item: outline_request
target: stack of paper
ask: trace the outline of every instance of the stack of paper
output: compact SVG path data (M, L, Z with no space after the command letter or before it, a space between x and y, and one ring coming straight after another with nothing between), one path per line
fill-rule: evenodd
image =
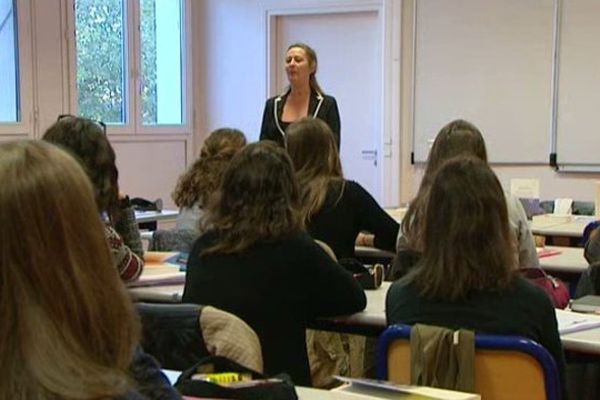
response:
M476 394L467 393L427 387L395 384L390 382L359 378L349 378L336 376L337 379L346 383L346 384L331 391L335 394L333 398L341 400L358 400L381 399L408 400L478 400L482 397Z
M600 316L577 313L574 312L556 309L556 316L558 324L558 328L560 335L564 334L586 330L600 327Z

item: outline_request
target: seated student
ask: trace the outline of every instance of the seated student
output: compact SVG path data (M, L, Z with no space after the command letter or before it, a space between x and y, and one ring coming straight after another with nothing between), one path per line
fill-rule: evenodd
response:
M317 317L342 315L361 311L366 305L365 294L353 277L323 251L305 231L298 208L298 187L289 158L284 149L268 141L248 145L235 156L225 172L218 194L206 207L207 221L213 229L200 237L194 245L189 257L183 301L214 306L239 316L258 334L262 347L265 373L270 375L286 371L297 385L311 385L311 381L305 339L305 329L308 322Z
M93 184L97 207L99 212L106 216L104 231L113 255L114 260L121 277L126 283L137 279L143 270L143 248L139 231L135 218L134 211L129 201L129 197L119 194L118 177L115 153L107 137L104 125L89 119L72 116L61 116L57 122L47 129L43 136L43 140L61 146L78 160Z
M0 192L0 278L1 310L5 322L0 329L0 399L150 399L163 400L180 398L161 372L154 359L144 354L139 348L140 327L130 299L113 265L112 257L105 239L92 188L85 173L72 157L58 148L42 141L23 141L0 144L0 178L3 188Z
M444 126L437 135L430 151L425 171L417 194L411 202L408 210L401 223L401 232L398 241L398 254L392 266L392 274L394 279L404 275L419 258L422 232L421 225L425 215L425 208L431 184L436 171L445 161L457 156L473 156L487 163L487 153L485 143L481 132L472 124L463 120L455 120ZM527 220L526 214L520 201L512 195L505 195L506 205L508 209L508 217L518 257L518 266L523 267L539 267L539 261L533 236ZM462 211L466 214L470 211L466 209ZM444 230L444 226L440 224L440 229Z
M596 227L590 234L588 240L585 244L584 251L584 256L589 265L586 271L583 272L578 282L574 298L578 298L587 295L600 295L600 227Z
M209 198L216 190L225 169L231 159L246 143L246 139L243 133L237 129L221 128L212 132L204 142L199 157L178 180L177 185L171 196L180 210L176 223L175 229L169 230L158 230L154 231L152 240L149 246L149 250L166 251L180 251L188 254L194 242L206 228L201 222L204 207L208 202Z
M431 179L429 192L420 221L422 225L421 236L422 254L417 264L406 276L392 284L386 296L386 316L388 324L402 323L409 324L421 323L458 329L463 328L480 332L524 336L535 340L547 349L555 359L562 377L564 373L564 360L553 306L547 295L540 289L518 275L505 198L500 184L494 173L483 161L473 158L455 158L442 165Z
M344 179L341 164L333 135L328 125L319 119L305 118L290 125L287 131L287 148L295 168L296 174L301 190L300 195L302 216L312 237L326 243L332 248L338 259L355 257L355 242L360 231L369 231L372 236L361 236L361 238L370 238L360 244L368 245L387 250L394 251L399 225L379 206L374 198L357 182Z
M243 133L237 129L221 128L212 132L204 142L198 158L179 179L172 196L175 203L181 210L176 222L176 229L187 229L196 231L200 233L199 227L202 210L208 202L209 197L217 188L224 171L233 156L246 145L246 139Z

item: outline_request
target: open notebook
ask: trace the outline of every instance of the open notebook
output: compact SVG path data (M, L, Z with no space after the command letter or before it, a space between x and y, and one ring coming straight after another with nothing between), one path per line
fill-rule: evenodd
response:
M589 314L585 314L556 309L556 316L558 324L558 328L560 335L564 334L587 330L600 327L600 316Z

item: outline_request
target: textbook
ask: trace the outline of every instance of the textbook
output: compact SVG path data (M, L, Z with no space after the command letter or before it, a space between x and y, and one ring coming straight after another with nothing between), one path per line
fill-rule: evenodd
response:
M332 398L340 400L366 400L383 399L406 400L478 400L482 398L477 394L467 393L428 387L396 384L392 382L360 378L351 378L336 376L334 377L346 384L332 390Z
M149 252L145 253L144 257L145 263L142 273L138 280L128 283L127 287L154 286L181 284L185 282L185 272L181 271L181 264L177 260L181 257L180 253L174 252Z
M600 296L587 295L580 298L576 299L571 302L571 310L576 312L589 313L596 313L600 312Z

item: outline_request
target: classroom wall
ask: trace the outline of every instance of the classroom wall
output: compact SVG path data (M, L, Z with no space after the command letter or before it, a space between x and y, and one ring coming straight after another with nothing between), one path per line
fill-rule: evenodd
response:
M328 2L273 0L258 2L250 2L242 0L207 0L194 3L196 11L193 19L203 21L201 47L202 61L199 67L205 84L201 101L206 102L203 114L201 131L207 131L223 125L233 125L245 131L251 138L255 138L259 129L263 102L266 97L266 19L261 13L267 3L270 7L327 7L331 5L346 4L350 6L366 2L349 0ZM400 107L397 111L400 115L400 135L392 139L396 145L391 150L400 152L400 177L399 198L402 203L409 201L418 187L422 172L422 165L410 165L410 153L412 148L413 110L412 98L413 92L413 14L414 0L402 0L401 41L401 80ZM504 187L509 188L511 178L540 178L540 194L543 199L552 199L558 197L571 197L578 200L593 200L592 182L600 179L600 174L588 174L558 173L545 164L522 165L503 165L493 166ZM398 0L383 0L375 3L385 3ZM348 55L348 62L352 62L353 55ZM506 0L488 0L504 2Z
M402 74L402 108L401 112L404 117L402 122L401 137L402 146L401 199L403 203L408 202L418 188L423 172L424 164L411 165L409 161L412 147L413 127L413 114L412 106L414 66L413 45L414 37L413 30L414 26L413 11L415 0L403 0L402 35L402 47L401 52L403 69ZM498 164L492 166L506 191L510 190L510 179L515 178L535 178L540 180L540 199L551 199L565 197L577 200L593 201L595 195L594 182L600 179L600 173L573 173L557 172L547 164ZM506 4L511 5L505 0L488 0ZM595 135L593 127L589 132L590 135ZM552 3L552 0L540 0L538 1ZM440 69L444 69L444 65L440 65ZM548 135L547 131L540 134ZM445 18L441 14L438 18Z
M170 195L178 175L192 161L208 132L221 126L231 126L243 130L252 141L258 137L264 101L267 96L267 21L264 12L265 7L329 7L333 5L381 4L390 5L393 0L265 0L260 2L241 0L192 0L191 4L192 80L189 84L193 89L193 119L192 134L124 135L112 135L111 139L117 151L123 189L133 195L151 198L162 197L168 206L172 206ZM23 74L32 76L31 83L25 89L33 104L24 117L28 122L27 132L0 136L0 141L22 137L39 138L58 114L73 112L72 84L70 77L68 20L71 2L66 0L18 1L30 8L31 28L28 36L22 36L19 40L25 40L24 47L33 54ZM400 82L399 107L383 117L392 121L392 112L398 113L400 126L396 137L391 138L394 144L390 151L400 153L399 186L397 197L404 203L411 199L420 181L423 166L410 164L413 118L413 12L414 0L402 0L401 26L385 26L387 30L400 29ZM506 189L511 178L540 178L542 198L570 197L580 200L591 200L593 196L592 182L600 179L600 174L581 174L557 173L546 165L499 165L494 167ZM386 19L386 24L392 24L394 19ZM353 55L348 55L348 62L352 62Z

